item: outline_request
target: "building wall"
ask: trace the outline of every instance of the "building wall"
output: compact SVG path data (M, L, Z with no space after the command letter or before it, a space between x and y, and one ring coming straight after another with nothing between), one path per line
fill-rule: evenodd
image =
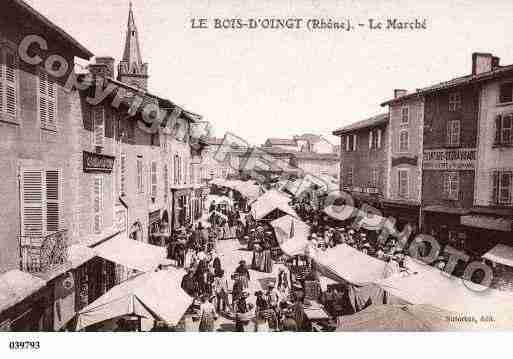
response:
M479 91L475 88L470 86L458 90L461 96L461 109L457 111L449 111L449 92L432 95L425 97L424 139L424 151L432 149L449 149L460 148L469 149L476 148L477 138L478 95ZM459 194L458 199L447 199L443 192L443 176L448 171L436 170L424 170L423 177L422 201L424 205L440 205L451 207L469 208L473 205L474 189L474 171L464 170L459 172ZM452 120L460 120L460 145L450 147L447 142L447 123Z
M492 172L495 170L506 170L513 171L513 147L494 147L495 133L495 118L499 115L509 114L513 113L513 104L502 105L498 105L500 83L505 82L513 81L513 78L507 78L500 81L494 81L483 84L480 97L478 156L478 160L476 172L475 196L474 203L478 206L489 206L492 201Z
M333 153L333 146L330 142L323 138L321 140L317 142L312 145L312 151L318 153L325 154L329 153Z
M314 175L325 174L337 177L339 167L338 165L338 161L321 160L311 159L297 159L297 166L305 172L305 173Z
M422 100L416 99L411 99L402 104L396 104L390 105L390 112L388 140L389 142L387 160L387 167L388 177L386 196L387 199L420 203L421 190L422 162L423 144L422 146L423 130L424 104ZM408 171L408 196L405 198L399 196L398 173L398 169L403 169ZM401 130L407 130L409 134L409 146L408 151L400 151L399 143ZM409 121L407 125L401 123L402 106L407 106L409 109ZM401 159L407 159L406 163ZM415 164L408 161L417 162ZM403 163L396 163L400 161Z
M382 130L381 147L377 149L369 149L369 129L360 130L350 134L341 136L340 184L342 190L346 186L352 187L360 187L363 191L367 188L371 187L372 173L373 168L379 169L378 192L383 196L386 184L386 168L388 141L387 126L382 126L378 127ZM353 136L355 133L357 136L357 151L346 151L346 136ZM353 170L353 182L352 186L348 182L348 173L351 167Z
M69 160L69 155L73 150L75 140L74 136L69 95L63 88L67 75L57 81L57 94L56 131L42 130L39 118L37 101L38 79L35 66L26 64L18 57L17 80L17 115L14 123L2 114L0 121L0 169L2 176L0 183L0 200L2 204L0 213L0 273L19 267L19 237L21 229L21 214L19 178L22 169L32 167L43 169L59 169L61 183L60 228L69 230L72 226L72 205L77 186ZM0 16L0 47L9 46L17 53L17 46L26 34L45 33L34 23L21 23L21 18L5 8ZM56 39L48 39L48 54L57 53L73 65L73 56Z

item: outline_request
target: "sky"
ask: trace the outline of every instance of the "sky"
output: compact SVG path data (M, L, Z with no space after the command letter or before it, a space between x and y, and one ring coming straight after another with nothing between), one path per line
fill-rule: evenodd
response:
M280 0L237 1L233 0L132 0L144 61L149 63L150 78L149 87L150 92L166 97L211 122L216 136L222 137L227 130L254 144L260 144L270 137L289 138L294 135L305 133L321 134L334 143L338 140L330 134L335 129L386 111L380 104L393 96L393 90L398 88L411 90L470 73L472 52L490 52L501 58L501 64L513 64L513 4L512 0L471 1L467 0L395 1L362 0L358 1ZM68 0L25 0L31 5L74 37L97 56L113 56L118 62L122 54L128 14L129 0L92 0L72 2ZM314 18L349 19L354 23L368 23L369 18L384 20L390 18L427 20L427 31L376 31L363 27L354 31L330 30L325 31L252 29L231 30L191 28L191 18L219 18Z

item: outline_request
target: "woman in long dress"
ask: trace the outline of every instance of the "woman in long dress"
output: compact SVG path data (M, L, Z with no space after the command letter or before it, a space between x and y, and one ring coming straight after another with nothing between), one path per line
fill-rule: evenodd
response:
M210 300L207 300L207 296L205 295L200 298L202 302L200 306L200 319L199 332L210 332L214 330L214 324L217 317L216 311L214 306Z

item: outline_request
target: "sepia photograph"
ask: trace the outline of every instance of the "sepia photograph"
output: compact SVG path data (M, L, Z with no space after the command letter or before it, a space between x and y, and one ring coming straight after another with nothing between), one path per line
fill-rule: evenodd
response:
M164 338L194 338L197 332L267 333L262 342L279 332L297 335L334 332L341 341L351 333L472 332L505 332L513 330L513 5L512 1L361 1L105 0L0 0L0 339L6 339L8 352L40 350L47 332L61 339L67 335L103 332L112 337L136 333L138 338L151 337L151 332L173 332Z

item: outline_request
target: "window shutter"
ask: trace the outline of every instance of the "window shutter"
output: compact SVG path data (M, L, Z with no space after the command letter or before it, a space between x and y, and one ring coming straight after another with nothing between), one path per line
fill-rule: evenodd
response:
M502 123L502 116L500 115L498 115L495 120L496 131L495 134L495 144L500 144L501 142Z
M17 104L17 92L16 59L14 54L6 51L6 68L5 76L6 92L6 112L12 116L16 116Z
M48 123L48 113L47 96L48 90L47 92L48 77L47 73L40 69L39 74L39 112L41 127L46 127Z
M353 151L356 151L357 149L357 136L355 133L353 136Z
M164 198L167 202L168 197L169 185L169 179L168 164L164 164Z
M126 153L122 153L121 155L120 162L120 189L121 195L125 195L126 193Z
M57 93L56 84L54 81L50 80L48 76L47 77L47 84L48 96L47 100L48 112L47 110L48 118L48 125L52 128L56 126L56 101Z
M4 110L4 89L5 83L4 72L5 74L4 65L4 54L1 50L0 53L0 115Z
M498 204L499 196L499 173L498 171L494 171L491 176L492 184L491 189L492 187L492 196L491 201L492 199L492 204Z
M380 148L381 148L382 136L382 131L383 130L379 129L377 131L377 147Z
M369 149L372 149L373 137L373 130L370 130L369 133Z
M22 207L22 234L25 236L42 236L44 231L43 208L44 197L43 195L44 189L43 172L40 170L27 169L22 171Z
M152 198L156 198L157 196L157 164L154 160L151 164L151 196Z
M51 170L46 172L46 204L47 232L57 232L60 228L59 193L59 187L60 178L58 170Z
M102 177L95 177L93 187L93 200L94 198L93 207L93 216L94 220L93 225L93 231L96 233L101 233L102 229L102 222L103 192L103 188Z
M93 116L94 124L94 142L95 146L102 147L103 147L104 144L105 128L104 107L98 107L94 109L94 118Z
M346 151L350 151L350 138L349 136L345 136L345 145Z

